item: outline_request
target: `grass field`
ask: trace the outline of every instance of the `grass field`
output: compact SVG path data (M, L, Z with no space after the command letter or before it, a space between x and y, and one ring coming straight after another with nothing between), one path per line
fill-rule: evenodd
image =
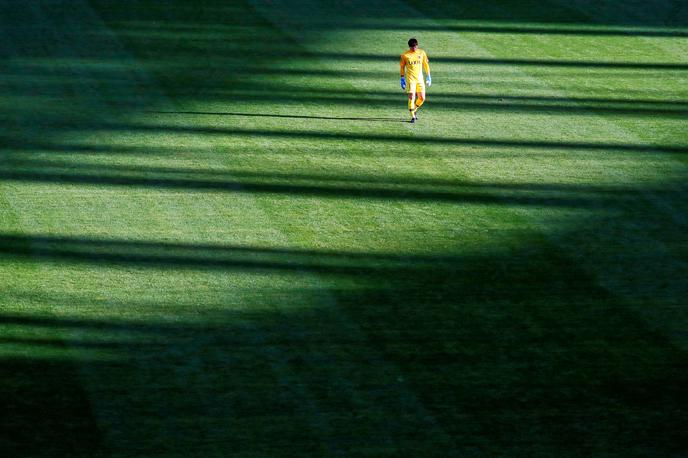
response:
M340 2L270 0L204 1L0 0L0 351L0 455L4 457L267 456L687 456L688 445L688 5L683 1L550 0L546 1L352 0ZM398 85L398 56L413 35L430 56L433 83L417 124L408 123L405 97Z

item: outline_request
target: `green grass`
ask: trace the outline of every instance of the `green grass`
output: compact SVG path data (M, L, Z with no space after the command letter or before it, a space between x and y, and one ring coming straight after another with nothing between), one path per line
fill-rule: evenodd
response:
M184 2L79 0L18 2L0 1L0 119L0 407L0 455L7 456L631 456L684 456L688 451L688 344L685 300L688 295L688 11L678 2L547 1L543 2L358 1L338 2L263 0ZM398 58L409 36L416 36L430 56L434 82L416 125L408 124L405 97L398 87Z

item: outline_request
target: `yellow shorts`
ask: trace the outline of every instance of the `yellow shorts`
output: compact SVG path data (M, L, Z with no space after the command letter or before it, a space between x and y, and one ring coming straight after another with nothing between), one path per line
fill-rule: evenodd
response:
M408 93L413 93L413 92L417 93L425 91L425 83L421 80L413 79L409 79L407 80L406 91Z

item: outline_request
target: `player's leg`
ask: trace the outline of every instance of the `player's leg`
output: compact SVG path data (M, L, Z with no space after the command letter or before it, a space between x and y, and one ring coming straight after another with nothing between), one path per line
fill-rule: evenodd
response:
M408 108L411 115L411 122L415 121L415 106L416 90L415 85L414 85L409 88L408 93Z
M415 106L412 113L412 122L415 122L418 118L417 112L420 107L425 101L425 86L419 82L416 86L416 95Z
M426 99L426 94L425 87L418 85L417 92L417 97L415 103L416 110L422 106Z

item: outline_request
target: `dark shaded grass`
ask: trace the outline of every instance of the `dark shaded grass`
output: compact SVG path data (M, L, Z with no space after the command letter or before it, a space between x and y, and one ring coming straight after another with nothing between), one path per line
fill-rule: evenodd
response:
M341 311L354 328L346 329L324 304L313 303L310 311L285 312L284 318L255 312L243 317L220 314L197 324L34 318L17 315L0 315L0 325L145 333L144 341L107 345L107 349L146 359L155 351L163 368L186 364L175 351L203 341L205 371L218 377L212 386L183 387L166 381L164 371L146 374L147 383L158 383L171 400L171 416L158 419L164 429L178 432L161 452L220 448L247 452L281 454L286 443L291 451L426 453L431 443L436 453L451 454L458 450L505 454L603 455L619 449L629 456L680 454L688 445L679 426L688 421L686 384L688 355L636 317L629 304L610 295L544 240L534 240L508 257L483 256L428 263L425 259L275 250L275 269L310 269L304 258L323 266L338 265L337 274L357 277L363 289L334 291ZM112 374L111 384L102 390L136 390L138 383L126 384L140 369L124 361L116 364L92 362L99 371ZM93 264L114 266L121 263L97 254L103 247L72 239L50 241L72 251L90 251ZM109 241L120 252L181 249L160 244L147 244ZM288 388L276 377L274 357L280 359L279 370L289 374L298 385ZM188 248L212 265L217 247ZM425 410L400 411L410 390ZM304 414L317 425L300 432L282 422L305 422ZM233 418L206 405L209 399L221 399ZM53 392L34 389L33 398L50 405ZM197 418L208 428L198 437L186 418ZM148 261L136 255L122 261L127 265L145 267ZM359 390L379 402L361 404L354 393ZM59 419L60 409L47 411L43 425ZM177 266L177 259L161 256L155 263ZM142 420L143 412L133 411L128 428ZM77 413L73 421L90 423L88 412ZM33 243L38 254L47 240L36 238ZM88 298L67 298L71 304L88 303ZM359 270L346 270L353 258ZM222 434L228 424L233 424L232 434ZM61 393L71 399L77 395L67 390ZM98 346L87 339L82 347ZM376 449L375 436L385 443ZM145 443L136 450L151 451ZM276 425L282 433L270 435ZM25 343L41 347L41 341ZM312 411L303 406L313 402Z
M102 434L99 430L87 395L82 388L78 372L78 364L67 360L40 360L30 356L23 358L0 358L0 404L2 411L0 418L0 453L7 457L94 457L107 456L103 447ZM34 349L39 343L0 338L0 346L22 343ZM50 345L56 349L66 349L68 345L56 338ZM5 321L0 316L0 325Z
M336 17L321 17L314 14L308 30L330 30L334 27L341 28L384 30L407 30L411 27L424 32L466 32L548 34L607 36L685 37L688 32L684 30L688 22L688 9L682 1L656 0L634 4L624 4L611 0L594 2L584 1L565 2L561 0L533 1L499 1L493 0L477 4L466 1L447 2L442 0L424 1L410 0L405 2L428 17L441 20L461 20L462 24L440 25L424 22L408 24L406 11L393 8L384 9L384 19L398 19L376 23L368 14L368 10L342 5ZM175 23L171 21L171 28L181 33L211 26L225 26L216 19L232 11L231 5L206 1L205 14L187 6L178 10L193 18L193 24L180 20ZM117 18L126 13L127 9L118 9L108 1L98 1L97 5L107 5L109 16ZM149 25L138 23L137 28L143 31L159 30L159 24L153 23ZM143 13L153 16L162 12L158 9L148 6ZM255 18L247 17L246 24L256 24Z
M568 452L597 454L622 449L633 455L660 451L681 453L688 445L679 428L688 414L682 407L688 399L685 388L688 358L658 333L649 332L623 305L595 286L591 278L551 252L539 259L486 260L471 269L436 269L394 277L390 289L382 288L350 298L349 312L359 316L371 342L401 367L426 406L461 447L475 446L483 452L524 454L526 450L558 454ZM538 264L537 273L526 268Z
M289 119L306 119L321 120L354 121L359 121L363 123L372 122L377 122L408 123L409 121L405 119L397 118L367 117L363 116L359 117L339 117L325 116L303 115L288 115L280 114L258 113L242 113L220 112L205 112L183 111L150 111L150 113L155 114L191 115L229 116L252 117L284 118Z
M660 28L656 29L649 29L630 27L612 27L596 26L588 28L578 27L574 25L544 26L504 25L500 24L488 25L445 25L423 24L414 28L424 33L449 32L464 33L506 34L513 35L523 34L532 35L598 36L600 37L617 36L640 37L668 37L683 38L688 37L688 31L681 29L669 30ZM392 24L378 25L352 24L349 28L356 30L374 30L405 31L409 28L404 25L396 26Z
M683 1L651 0L646 2L628 3L620 3L614 0L601 0L592 2L587 0L548 0L544 1L530 0L489 0L478 4L463 0L451 2L440 0L407 0L407 3L437 19L458 19L466 21L484 21L502 23L508 28L519 28L513 23L537 23L552 30L583 29L583 33L589 29L600 29L604 30L613 26L620 29L629 28L627 34L632 35L637 31L633 28L652 28L661 33L664 29L673 27L680 28L688 25L688 9Z
M8 357L3 354L0 358L0 455L7 457L104 457L103 436L97 425L87 393L83 389L79 375L79 363L69 359L55 360L35 358L31 355ZM27 344L35 349L35 343L31 339L6 337L7 325L12 323L6 312L0 311L0 349L6 350L7 346ZM68 346L62 339L50 339L51 348L64 351ZM18 250L28 249L27 241L17 240L13 247ZM4 301L9 298L3 290ZM46 322L53 321L45 317Z

